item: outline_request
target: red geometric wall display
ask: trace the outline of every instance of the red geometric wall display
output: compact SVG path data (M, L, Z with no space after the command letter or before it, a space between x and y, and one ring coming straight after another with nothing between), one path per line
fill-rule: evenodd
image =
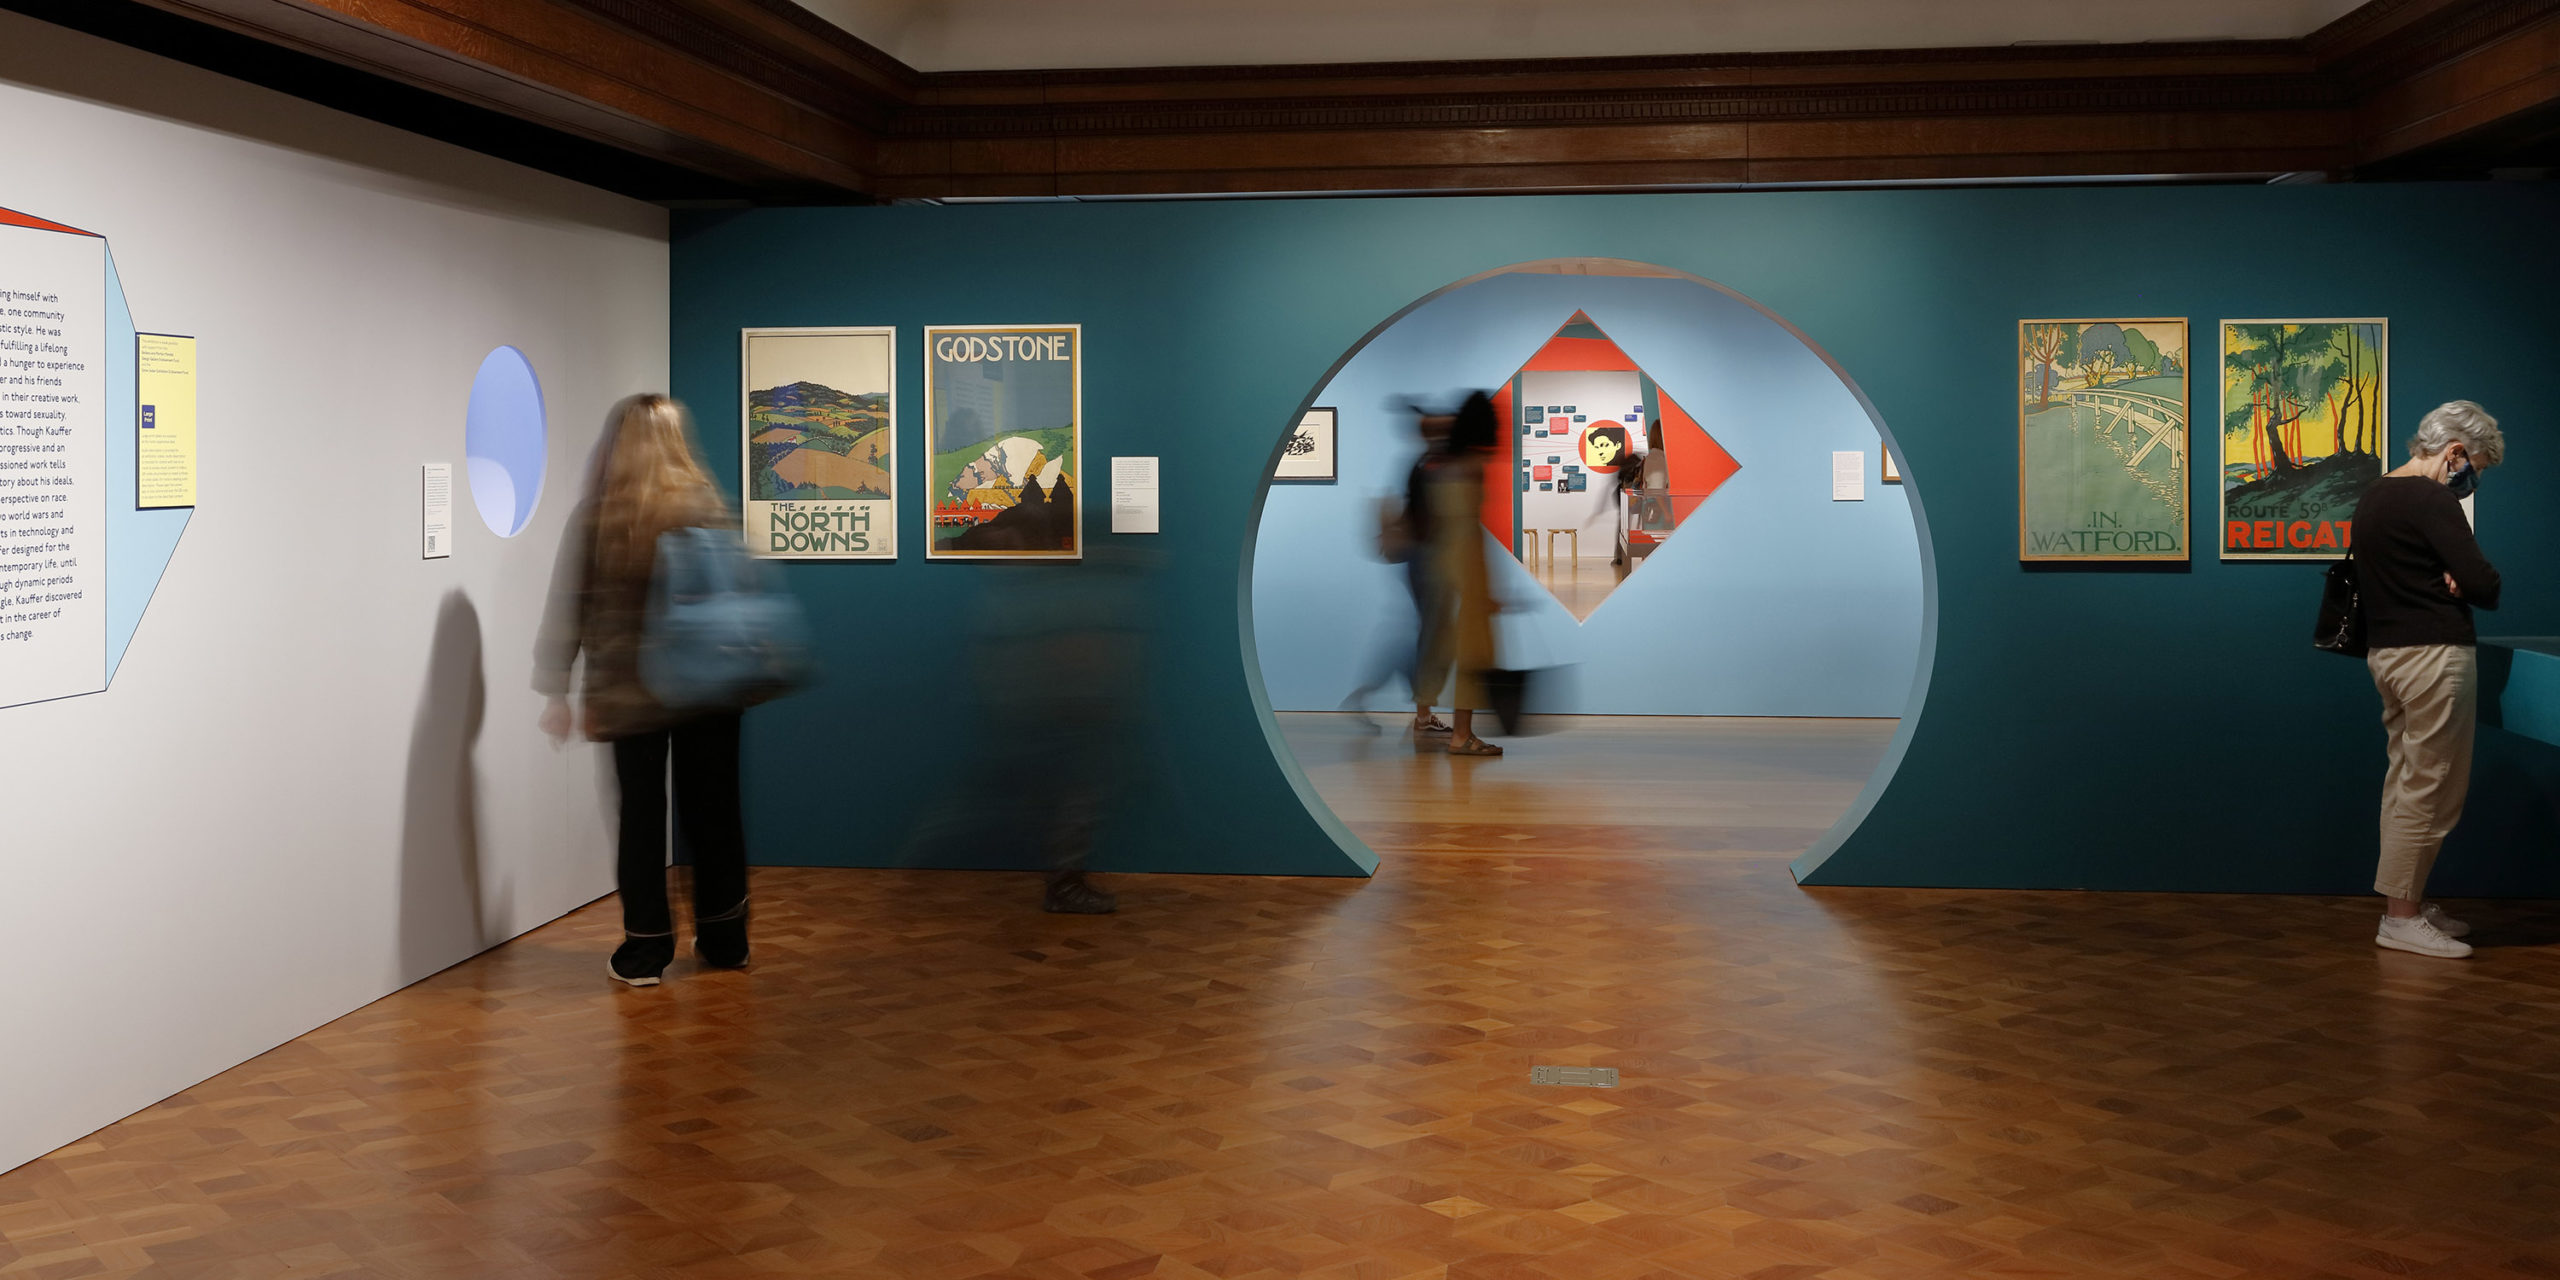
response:
M1642 441L1647 424L1630 414L1593 415L1556 412L1541 405L1543 428L1523 419L1522 376L1530 373L1629 372L1636 374L1645 393L1645 409L1660 421L1667 457L1670 518L1674 530L1741 468L1739 462L1666 389L1658 384L1582 312L1576 311L1493 394L1496 420L1507 424L1487 465L1482 524L1508 551L1520 555L1518 504L1523 482L1563 484L1563 473L1547 460L1554 455L1574 464L1592 487L1617 484L1616 436ZM1641 444L1625 448L1631 463Z

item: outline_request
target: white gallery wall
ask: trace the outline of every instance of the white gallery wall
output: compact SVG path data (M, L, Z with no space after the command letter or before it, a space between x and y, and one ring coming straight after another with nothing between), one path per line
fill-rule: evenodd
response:
M603 762L593 747L556 751L533 728L540 701L529 691L531 638L579 471L613 400L667 383L667 248L663 211L10 14L0 13L0 206L104 235L139 328L200 338L200 503L107 692L0 712L0 1119L0 1170L24 1162L610 890ZM546 493L522 535L499 539L458 493L451 559L420 559L420 464L463 461L464 410L480 360L502 343L523 349L544 382L551 432Z

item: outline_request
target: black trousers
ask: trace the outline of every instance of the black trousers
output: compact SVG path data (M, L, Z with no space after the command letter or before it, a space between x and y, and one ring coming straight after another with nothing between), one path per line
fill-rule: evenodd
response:
M617 876L627 935L668 936L674 932L667 887L666 862L670 772L673 780L674 811L692 866L695 922L723 918L743 908L747 887L740 793L740 713L708 714L665 730L622 737L612 743L621 800Z

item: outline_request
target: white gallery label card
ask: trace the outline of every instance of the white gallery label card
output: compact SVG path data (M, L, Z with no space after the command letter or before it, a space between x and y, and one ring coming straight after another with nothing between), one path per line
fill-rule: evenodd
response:
M1863 501L1865 496L1864 453L1860 451L1833 451L1832 456L1832 501Z
M0 226L0 707L95 692L105 687L106 355L105 241L93 236L31 227Z
M422 464L422 559L449 558L451 554L453 497L452 492L452 465L448 463Z
M1116 534L1159 534L1159 458L1120 456L1112 459L1111 478L1112 482L1111 531Z

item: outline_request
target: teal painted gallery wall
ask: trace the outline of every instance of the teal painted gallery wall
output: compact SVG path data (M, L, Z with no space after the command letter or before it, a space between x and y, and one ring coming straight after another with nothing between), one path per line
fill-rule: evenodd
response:
M1369 861L1307 791L1264 718L1246 605L1263 476L1287 422L1366 334L1434 291L1505 264L1579 255L1635 259L1691 272L1742 293L1801 330L1859 388L1902 453L1930 586L1922 678L1882 784L1798 870L1814 882L2357 893L2369 884L2381 741L2363 668L2308 648L2317 566L2196 561L2172 570L2019 565L2015 553L2014 323L2022 317L2187 316L2201 352L2220 317L2389 316L2391 424L2396 442L2438 401L2468 396L2503 416L2512 460L2482 484L2481 536L2510 583L2491 633L2560 633L2560 445L2543 426L2560 395L2558 196L2547 187L2409 185L1815 193L760 210L683 216L674 241L674 391L694 405L724 479L734 482L740 326L897 324L903 475L922 475L920 327L930 323L1083 323L1088 472L1098 480L1116 453L1164 459L1163 536L1113 539L1098 491L1085 507L1092 540L1143 548L1153 678L1148 784L1106 838L1098 866L1193 871L1357 873ZM750 827L759 860L779 863L1009 865L1002 781L971 772L979 724L950 711L967 682L967 621L1012 575L1096 570L924 562L921 501L909 497L899 563L790 566L830 652L827 684L750 716ZM2479 801L2439 873L2442 892L2548 892L2560 887L2560 751L2484 729ZM2213 386L2198 384L2194 538L2212 547ZM963 845L914 837L957 805L992 836Z

